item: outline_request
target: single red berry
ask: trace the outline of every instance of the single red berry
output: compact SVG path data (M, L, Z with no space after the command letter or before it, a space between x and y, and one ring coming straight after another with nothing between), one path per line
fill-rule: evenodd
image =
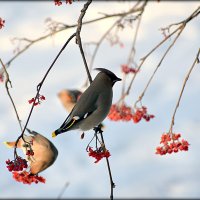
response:
M40 98L41 100L45 100L46 99L45 96L41 95Z
M62 5L62 1L60 0L54 0L55 5L59 6Z
M33 98L29 100L28 99L29 104L32 104L34 102L34 98Z
M5 22L6 21L1 18L0 19L0 28L1 30L4 26Z

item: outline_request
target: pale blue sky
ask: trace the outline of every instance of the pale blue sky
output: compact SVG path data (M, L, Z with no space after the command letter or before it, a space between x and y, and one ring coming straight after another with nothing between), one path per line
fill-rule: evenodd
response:
M111 153L110 159L114 181L116 185L114 192L115 197L130 197L134 198L151 197L183 197L187 198L200 197L200 171L199 153L200 139L200 128L199 105L200 100L199 77L200 70L198 65L193 71L186 87L177 115L174 130L182 133L183 137L188 140L190 144L190 151L162 157L154 154L155 148L159 143L161 134L169 129L170 121L185 75L192 63L199 47L200 23L199 17L190 22L162 65L144 98L143 102L156 117L149 123L142 122L138 124L119 122L118 123L105 120L106 128L104 133L107 146ZM93 159L88 156L85 150L86 145L92 136L92 131L85 135L85 139L80 141L80 135L75 131L60 136L53 140L59 151L58 159L53 166L40 174L46 178L46 184L28 186L14 181L5 166L4 161L13 156L13 151L1 145L0 172L0 198L17 197L37 198L42 197L49 197L56 198L65 182L69 180L70 184L62 197L69 198L73 197L81 198L109 197L110 188L108 175L105 160L95 165ZM35 38L46 32L44 22L47 17L71 24L76 22L84 2L76 2L71 5L64 5L60 7L55 7L53 2L5 2L0 2L0 17L6 20L5 28L0 31L0 56L5 63L12 55L13 47L10 42L11 37L24 37ZM86 75L78 47L72 42L63 53L49 75L41 92L48 99L40 106L35 108L28 127L41 133L51 140L51 132L59 126L66 117L66 113L57 97L57 93L64 88L79 88L85 80ZM13 84L11 91L23 123L26 119L31 106L26 101L35 95L36 87L62 45L74 30L70 30L59 34L52 39L48 39L35 45L14 61L8 71ZM199 2L155 2L148 3L143 18L136 47L138 60L142 57L162 39L162 35L158 29L184 19L188 16L199 6ZM121 39L125 45L123 49L116 46L111 48L108 42L104 42L96 58L94 66L108 68L121 77L120 65L126 62L131 45L133 30L129 28L121 33ZM20 131L12 108L3 84L0 84L0 143L9 140L15 140ZM145 64L135 83L126 102L133 104L144 87L165 49L160 47ZM114 2L93 2L86 15L85 19L90 19L99 16L98 12L118 12L129 8L133 2L118 3ZM85 26L82 30L82 42L96 41L107 28L113 23L113 19ZM114 102L118 99L122 84L116 84L114 91Z

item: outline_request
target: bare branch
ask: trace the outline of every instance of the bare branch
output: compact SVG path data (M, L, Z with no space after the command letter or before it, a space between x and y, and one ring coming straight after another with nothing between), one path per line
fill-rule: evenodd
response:
M138 34L139 28L140 26L143 13L147 4L147 1L145 1L141 10L141 14L140 12L137 18L138 20L135 31L133 38L132 46L130 52L127 63L127 65L131 65L129 64L134 63L135 56L136 50L135 51L136 42ZM124 73L123 77L122 88L122 92L121 97L118 102L118 103L123 102L124 98L128 95L130 89L128 89L128 94L127 91L125 93L126 77L127 77ZM138 69L139 71L139 68Z
M145 94L145 93L147 90L155 75L157 71L161 65L166 56L169 52L170 50L174 45L177 40L184 29L184 26L182 26L182 27L175 38L171 44L167 49L159 62L150 78L147 83L142 93L140 94L142 95L139 95L138 99L135 103L135 107L137 103L141 101Z
M35 102L37 98L39 95L41 89L43 85L45 80L46 80L46 78L53 67L55 63L61 54L68 44L76 35L75 33L71 35L65 43L50 66L44 76L42 80L38 85L37 88L37 92L35 96L34 101L33 103L27 119L24 127L21 134L20 134L15 143L14 157L16 157L17 153L16 151L17 145L21 137L22 138L23 138L25 130L26 130L28 124L32 114L34 107Z
M88 8L92 1L93 0L89 0L84 4L84 8L81 10L81 14L78 20L78 25L76 33L76 42L79 46L80 52L82 56L84 64L87 74L90 84L92 83L92 79L87 63L82 46L81 36L80 36L82 25L82 20ZM109 160L110 159L106 158L106 161L109 174L110 179L110 183L111 189L110 199L113 200L113 190L115 186L114 182L113 182L111 170L109 162ZM103 136L103 132L101 131L98 132L100 133L102 142L104 145L105 147L105 144Z
M92 82L92 78L90 72L88 68L87 62L85 57L82 45L81 37L80 36L82 25L82 21L85 14L88 8L92 1L93 0L88 0L87 3L85 3L78 20L78 24L76 32L76 42L78 45L80 50L80 54L81 53L84 64L87 74L88 78L90 82L91 84Z
M28 49L33 45L39 42L52 36L52 35L56 35L56 34L69 29L75 28L79 25L77 23L69 25L68 24L60 23L58 23L63 25L61 26L60 26L58 30L55 30L52 34L52 32L45 35L37 38L35 39L29 39L25 38L25 41L29 43L23 47L23 48L18 51L16 55L15 55L5 64L6 68L10 66L10 65L14 60ZM112 18L125 16L129 14L133 14L141 11L142 7L135 7L135 6L129 10L125 12L121 12L112 14L107 14L106 16L100 17L83 22L82 21L82 25L86 25L97 22L103 20ZM0 74L2 74L4 70L2 69L0 69ZM22 40L24 39L22 38L21 38Z
M8 84L10 84L11 88L12 86L11 81L8 73L4 64L0 58L0 62L4 70L4 71L6 77L5 82L5 87L10 100L14 109L17 119L18 122L21 130L22 132L22 126L21 121L19 117L18 111L17 110L13 99L10 93Z
M199 64L200 48L199 47L198 52L193 63L188 72L185 78L180 94L175 108L172 118L170 127L169 132L169 133L173 133L173 128L175 121L175 116L181 100L186 84L190 76L190 75L196 64Z
M109 160L106 156L106 161L108 169L110 180L110 184L111 190L110 199L113 200L113 190L115 187L115 183L113 181L111 170ZM107 149L106 148L104 140L102 132L100 132L101 139L103 144L105 148L103 149Z
M95 46L95 48L92 55L89 67L90 72L91 71L93 67L94 61L96 57L98 51L102 43L107 36L116 26L116 25L120 24L122 20L130 14L129 12L128 14L126 14L122 16L111 25L101 37L99 40L100 41L95 42L91 42L88 44L94 44ZM133 21L137 20L141 15L147 2L146 3L145 1L141 7L141 11L131 20ZM137 2L132 8L132 10L136 9L136 8L139 4L141 2ZM87 79L83 86L87 86L88 82Z
M188 22L189 22L200 14L200 7L198 7L189 17L184 20L183 21L173 32L168 35L166 35L166 37L160 42L148 53L142 58L141 57L141 62L139 66L138 65L138 70L140 70L147 58L158 48L176 33L181 30L185 28ZM125 93L121 98L122 99L124 99L129 93L134 81L136 77L137 73L135 73L132 78L130 84Z

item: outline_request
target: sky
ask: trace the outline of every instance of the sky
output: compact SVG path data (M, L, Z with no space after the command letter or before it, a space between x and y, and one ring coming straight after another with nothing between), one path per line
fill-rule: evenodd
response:
M200 198L200 172L199 149L200 143L199 136L200 125L199 108L198 104L200 100L199 75L200 71L199 66L195 67L187 83L175 120L174 132L181 133L183 138L190 142L189 152L182 152L172 155L160 156L155 154L155 149L159 144L161 134L169 130L171 119L185 76L193 62L199 48L200 20L199 16L187 25L177 42L165 59L152 82L143 99L143 104L147 106L150 113L155 114L155 119L147 123L143 121L137 124L130 122L114 122L106 119L104 135L107 147L111 153L110 162L115 183L114 196L118 198ZM65 183L70 183L62 197L67 198L108 198L110 191L109 179L105 159L95 165L94 159L88 156L85 149L92 136L93 132L89 131L85 136L84 140L80 140L80 132L74 131L52 139L51 134L53 130L57 129L67 116L57 96L58 92L64 89L80 89L87 77L78 47L73 40L61 55L47 78L41 92L46 97L46 101L34 109L28 127L42 134L54 143L59 152L56 163L40 174L47 179L45 184L31 185L24 185L13 180L5 165L5 160L13 157L13 151L2 145L3 141L14 141L21 132L5 89L4 84L0 84L0 167L1 187L0 198L57 198ZM0 58L5 62L12 58L14 47L10 40L15 37L36 38L46 33L45 19L49 18L69 24L76 23L84 2L75 2L71 5L64 5L56 8L53 2L16 2L0 1L0 17L6 20L4 28L0 30ZM8 70L13 87L10 91L15 101L21 119L24 124L31 108L27 101L35 95L37 85L41 80L49 66L64 43L75 29L70 29L38 43L34 45L14 61ZM160 28L187 18L200 4L196 1L156 2L150 1L147 6L143 15L136 45L136 60L138 61L163 39ZM119 45L111 46L108 41L104 41L100 48L94 63L94 67L104 67L114 72L118 77L122 77L120 65L126 63L130 51L135 25L132 28L128 27L120 32L120 38L125 47L121 49ZM148 58L137 77L125 102L129 105L133 105L144 88L170 41L163 46ZM105 2L93 2L89 8L84 19L87 20L101 16L101 13L114 13L129 9L134 2ZM81 33L83 43L97 41L114 21L110 19L84 26ZM116 83L114 90L113 104L119 99L121 92L121 83ZM93 71L91 76L95 77L97 73Z

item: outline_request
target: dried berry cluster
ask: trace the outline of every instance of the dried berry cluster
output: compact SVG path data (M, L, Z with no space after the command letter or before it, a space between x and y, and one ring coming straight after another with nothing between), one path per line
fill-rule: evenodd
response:
M143 106L140 108L136 108L135 113L131 107L127 106L124 104L123 104L119 106L115 104L114 103L111 107L110 111L108 115L108 117L110 120L117 121L121 120L124 121L128 121L133 120L134 123L138 123L142 119L146 120L147 122L151 119L155 117L154 115L150 114L147 113L147 108Z
M189 145L189 144L186 140L182 139L180 142L181 135L180 133L176 134L177 133L164 133L161 137L160 145L161 144L163 145L156 148L156 154L164 155L168 153L169 154L173 153L177 153L179 151L188 151Z
M32 174L30 174L30 173L26 171L18 172L14 171L16 172L13 172L13 177L16 181L21 182L24 184L27 184L36 183L36 184L40 182L43 183L45 183L45 179L41 176L36 175Z
M28 99L29 104L32 104L33 102L34 106L40 105L38 104L42 104L40 103L46 99L45 96L39 94L37 98L36 97L36 101L35 98L33 98L29 100Z
M127 74L132 73L137 73L139 70L128 66L127 64L123 64L122 66L121 64L121 69L123 73Z
M100 147L95 150L95 151L91 148L93 147L89 147L88 155L95 158L97 160L93 163L96 163L100 161L101 159L105 157L106 158L110 157L110 153L108 150L104 150L104 148Z

